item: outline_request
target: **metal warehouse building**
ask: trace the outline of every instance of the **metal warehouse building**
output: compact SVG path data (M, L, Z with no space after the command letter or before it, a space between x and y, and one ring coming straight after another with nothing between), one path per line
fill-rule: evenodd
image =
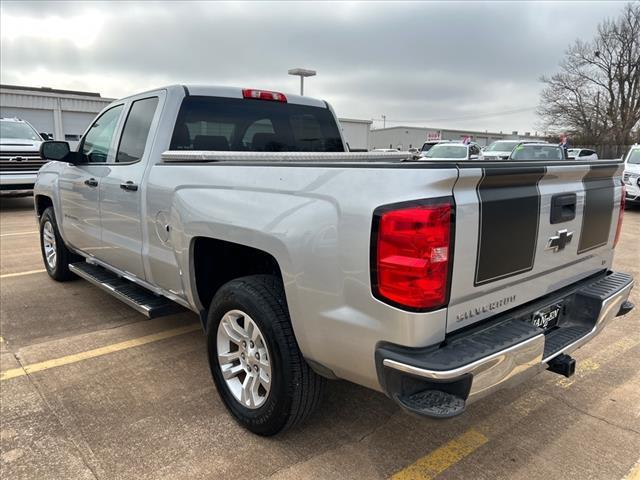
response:
M535 140L544 140L540 137L532 136L529 131L520 136L517 131L509 133L465 130L443 129L438 129L426 127L418 127L399 126L372 130L370 133L370 146L372 149L377 148L398 148L402 150L412 148L420 148L425 141L430 140L445 140L460 141L468 137L473 141L483 146L487 145L497 140L512 139Z
M345 141L347 142L351 151L358 150L368 150L370 144L371 124L374 123L370 120L362 120L346 118L340 118L339 121Z
M55 140L68 140L73 146L79 140L84 131L99 111L114 100L109 98L104 98L98 93L55 89L44 87L39 88L9 85L0 85L0 117L16 117L28 121L41 133L45 133Z

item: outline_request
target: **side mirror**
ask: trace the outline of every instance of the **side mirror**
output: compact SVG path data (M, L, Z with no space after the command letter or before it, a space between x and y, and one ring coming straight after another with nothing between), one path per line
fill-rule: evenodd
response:
M45 160L67 162L73 164L77 164L81 163L81 155L75 152L71 152L69 143L65 141L44 141L40 147L40 157Z
M475 154L473 154L469 156L469 160L477 160L479 159L479 155Z

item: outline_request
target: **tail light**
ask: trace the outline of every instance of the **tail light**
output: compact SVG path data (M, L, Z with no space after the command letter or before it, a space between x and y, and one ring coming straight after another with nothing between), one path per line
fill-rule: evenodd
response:
M619 240L621 232L623 221L624 211L625 205L626 189L623 183L621 191L621 197L619 214L618 219L616 232L614 242L614 249L617 244Z
M284 94L277 92L260 90L252 89L243 89L243 98L248 99L257 99L262 100L275 101L285 103L287 102L287 98Z
M451 200L447 198L424 204L415 203L393 206L381 207L375 211L372 238L372 278L373 292L376 297L388 303L413 310L425 311L439 308L447 304L453 233L453 208Z

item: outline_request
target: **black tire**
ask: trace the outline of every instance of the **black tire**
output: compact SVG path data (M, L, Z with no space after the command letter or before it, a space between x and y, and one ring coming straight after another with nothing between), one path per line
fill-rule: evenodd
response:
M216 294L209 309L207 321L207 337L209 364L213 378L220 396L229 411L241 425L254 433L265 436L271 436L289 428L304 420L318 404L327 380L315 373L305 361L296 342L289 316L282 281L273 275L255 275L235 279L222 286ZM251 317L262 333L269 351L271 367L271 388L263 404L259 408L250 409L241 404L233 395L223 377L217 354L217 338L218 326L225 314L233 310L241 310Z
M69 269L69 264L81 261L82 257L70 251L66 246L59 232L54 211L52 207L47 207L41 216L39 228L41 251L44 265L50 277L57 281L63 282L77 278ZM55 250L56 256L55 265L51 266L46 259L44 235L45 226L48 222L50 224L55 238Z

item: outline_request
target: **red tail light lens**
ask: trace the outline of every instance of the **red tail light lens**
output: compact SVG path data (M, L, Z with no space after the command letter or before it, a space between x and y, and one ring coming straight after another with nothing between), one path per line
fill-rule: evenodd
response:
M397 305L420 310L435 309L445 305L448 297L448 283L452 234L452 205L449 200L437 203L383 211L374 221L374 229L377 222L377 231L373 283L376 296Z
M262 100L275 101L285 103L287 102L287 98L284 94L277 92L260 90L252 89L243 89L243 98L248 99L257 99Z
M625 205L626 189L624 185L622 185L621 197L619 214L618 219L616 232L614 242L614 248L615 248L619 240L621 232L623 221L624 211Z

